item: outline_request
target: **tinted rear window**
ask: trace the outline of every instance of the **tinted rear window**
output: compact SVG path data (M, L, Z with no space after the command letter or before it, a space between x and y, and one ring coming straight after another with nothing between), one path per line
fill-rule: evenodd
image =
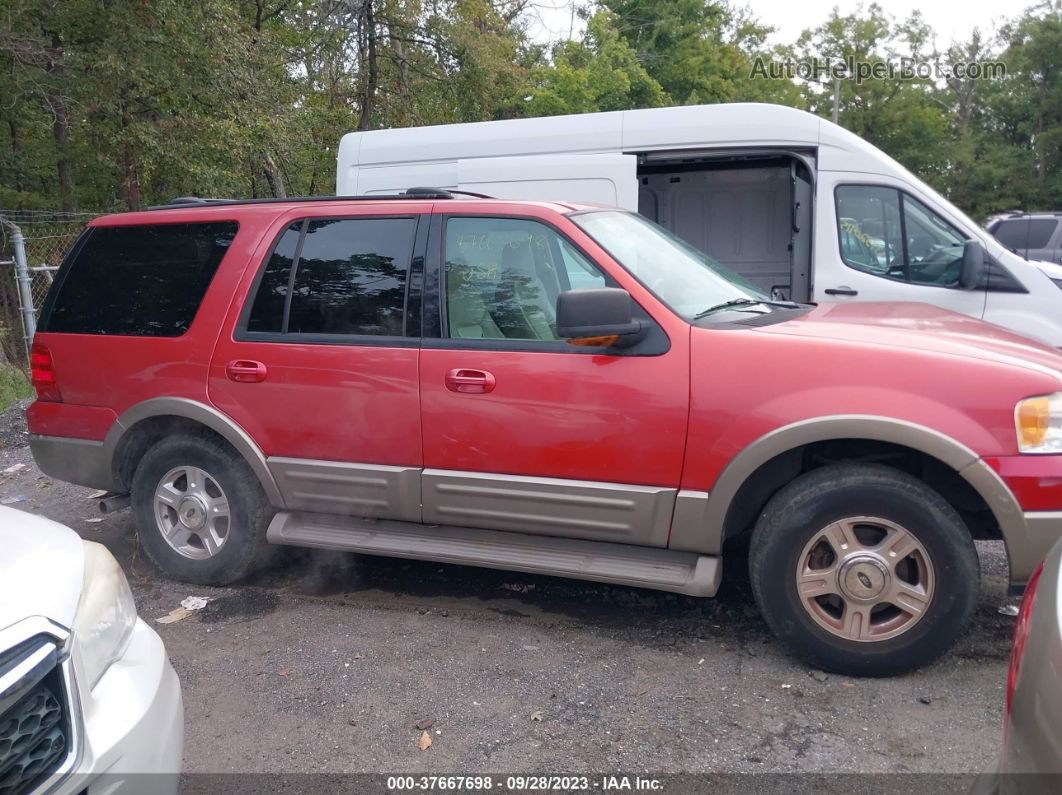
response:
M74 258L63 270L51 306L40 330L49 332L168 337L180 336L188 330L222 258L235 237L238 226L235 222L198 223L93 228Z
M1057 220L1049 219L1018 219L1002 221L993 229L993 235L1005 246L1009 249L1031 249L1046 248L1056 228Z
M275 246L274 251L264 269L254 304L248 320L247 330L257 332L282 332L291 268L294 262L303 222L299 221L289 226Z

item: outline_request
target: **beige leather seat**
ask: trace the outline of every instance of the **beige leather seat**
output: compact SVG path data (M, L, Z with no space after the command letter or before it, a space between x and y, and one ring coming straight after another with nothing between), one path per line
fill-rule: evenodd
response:
M553 340L558 339L555 330L555 317L556 289L551 291L539 274L540 269L550 270L546 264L537 264L531 242L525 241L520 243L505 245L501 257L501 270L494 301L491 311L494 319L506 338L521 339Z
M493 285L483 285L475 278L473 269L466 261L447 262L447 313L450 337L462 339L503 339L505 336L494 321L483 297L485 289L490 289Z

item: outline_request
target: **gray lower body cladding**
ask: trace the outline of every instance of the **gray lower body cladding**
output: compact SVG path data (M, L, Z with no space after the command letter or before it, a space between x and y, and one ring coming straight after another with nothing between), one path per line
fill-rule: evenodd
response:
M34 459L43 473L55 479L88 487L110 491L118 490L111 466L111 452L102 441L85 440L66 437L58 437L30 434L29 445Z

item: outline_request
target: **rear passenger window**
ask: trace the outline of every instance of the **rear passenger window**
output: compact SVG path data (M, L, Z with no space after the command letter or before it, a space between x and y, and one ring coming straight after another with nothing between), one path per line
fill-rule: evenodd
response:
M300 220L291 225L281 237L264 269L254 304L247 325L248 331L269 332L280 332L283 328L285 309L291 271L295 258L303 224Z
M362 219L319 219L293 225L283 234L263 271L247 324L247 331L289 334L400 336L404 334L404 303L416 225L414 218L366 218Z
M223 222L104 227L93 228L78 252L65 268L50 307L42 321L40 331L112 335L174 337L184 334L190 326L216 270L237 232L237 222Z

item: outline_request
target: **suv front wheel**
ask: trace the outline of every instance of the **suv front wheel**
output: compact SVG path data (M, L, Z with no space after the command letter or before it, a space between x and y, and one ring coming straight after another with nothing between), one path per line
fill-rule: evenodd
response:
M148 450L137 467L132 484L132 500L141 544L150 559L167 574L179 580L206 585L224 585L243 578L263 563L270 549L264 536L272 511L257 479L238 454L222 443L208 437L178 436L160 442Z
M815 470L796 479L770 499L752 534L749 560L752 588L766 623L797 656L820 668L850 675L879 676L898 674L926 664L949 650L969 622L975 608L979 581L978 559L970 534L952 507L937 493L907 473L878 464L837 464Z

